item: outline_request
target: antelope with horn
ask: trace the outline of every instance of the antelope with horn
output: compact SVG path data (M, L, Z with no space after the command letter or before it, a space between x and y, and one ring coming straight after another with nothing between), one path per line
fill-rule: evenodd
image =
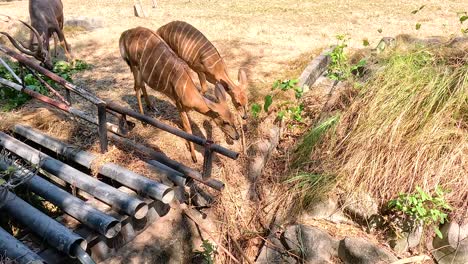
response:
M5 32L0 32L0 34L4 35L8 38L15 48L16 48L21 52L27 55L32 56L44 64L45 68L52 69L53 65L48 57L48 50L43 46L43 42L39 40L37 47L34 49L32 49L31 44L28 50L22 43L15 39L9 34ZM17 20L29 29L31 30L31 34L33 34L37 39L41 39L41 37L34 27L21 20L15 19L13 20ZM4 16L7 18L7 22L14 19L8 16Z
M187 133L192 133L188 113L189 110L194 110L207 116L213 119L218 126L229 136L235 140L239 139L239 135L236 129L234 121L234 115L230 112L223 87L219 85L215 87L215 95L218 101L217 103L204 97L199 91L190 77L188 65L176 55L166 43L153 31L149 29L141 27L137 27L123 32L120 38L119 43L120 52L122 57L130 67L134 77L134 87L139 107L141 113L144 114L140 94L142 91L147 105L152 107L145 87L145 83L150 87L170 97L174 102L179 112L183 128ZM192 142L188 142L192 159L195 163L197 160Z
M50 61L49 47L49 40L55 33L59 40L60 44L63 48L68 61L72 59L71 49L65 38L63 31L64 19L62 0L29 0L29 12L31 21L31 25L35 28L41 37L37 39L38 43L42 41L42 46L46 47L48 57L47 60ZM33 46L34 40L34 36L31 33L30 46ZM57 48L55 36L54 39L54 43L55 53Z
M239 68L238 77L239 84L237 84L230 79L227 73L227 68L223 59L212 43L197 29L188 23L181 21L173 21L161 27L157 30L158 35L171 47L173 51L189 65L191 69L197 72L200 82L203 95L207 90L206 80L213 84L221 84L225 87L237 109L241 111L241 115L245 120L247 117L247 98L246 94L247 82L246 72Z

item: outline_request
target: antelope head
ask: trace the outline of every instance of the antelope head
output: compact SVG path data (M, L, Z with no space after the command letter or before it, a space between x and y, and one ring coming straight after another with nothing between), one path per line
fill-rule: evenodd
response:
M44 44L44 38L31 26L25 22L19 19L20 22L32 31L35 36L37 40L37 45L35 49L32 47L27 48L22 44L18 41L13 38L12 36L5 32L0 32L0 34L4 35L9 39L13 46L23 53L27 55L32 56L38 60L43 63L44 66L48 69L52 69L53 66L48 55L48 50L44 47L43 42Z
M208 99L204 97L205 102L210 110L208 114L215 122L221 129L227 135L234 140L239 140L239 134L236 128L234 116L230 110L226 98L226 92L221 84L216 84L215 89L215 96L219 103L215 103Z

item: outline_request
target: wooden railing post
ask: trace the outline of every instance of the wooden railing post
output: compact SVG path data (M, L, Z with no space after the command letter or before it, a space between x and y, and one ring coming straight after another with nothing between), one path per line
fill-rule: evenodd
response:
M103 103L97 105L98 111L98 131L100 143L100 147L101 153L106 153L108 149L107 129L106 124L107 123L106 116L106 105L107 104Z

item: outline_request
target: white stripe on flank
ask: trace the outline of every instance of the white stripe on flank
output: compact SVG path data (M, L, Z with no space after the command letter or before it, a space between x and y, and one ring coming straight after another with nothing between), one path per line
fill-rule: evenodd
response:
M155 69L157 64L162 56L163 52L161 52L160 55L154 64L150 74L148 78L148 82L149 84L152 80L152 77L154 69Z
M221 58L220 58L210 66L207 66L207 68L211 69L215 67L218 62L221 61Z
M175 82L174 83L174 89L178 89L176 88L179 87L178 83L183 74L183 70L182 72L178 71L175 72L178 74L179 74L179 76ZM182 66L180 65L176 65L180 67ZM176 93L176 91L172 91L175 93Z
M177 42L177 44L179 53L183 55L184 50L185 46L184 42L188 41L187 40L188 34L186 34L185 29L186 28L188 24L186 23L184 23L179 35L179 40L181 41ZM185 36L185 40L184 38Z
M138 36L136 43L136 45L135 52L134 53L136 57L137 55L139 44L140 38L142 34L141 32L137 32L140 33Z
M142 73L144 73L147 65L150 60L151 60L151 56L155 48L157 48L157 45L153 45L145 63L142 68Z
M184 97L187 84L188 84L189 78L187 78L182 91L182 96L181 97ZM183 98L179 98L181 99Z
M214 53L210 55L207 57L203 58L204 62L205 61L214 56L214 55L218 55L218 54L215 50ZM218 60L219 62L219 59Z
M142 60L142 59L144 56L144 54L146 50L147 46L147 44L150 38L148 38L146 42L142 53L139 61L141 66Z
M192 54L193 52L194 51L196 46L195 46L198 42L203 36L200 33L192 42L190 46L187 49L189 52L185 58L184 56L184 60L191 63L194 61L194 58L192 58L192 55L194 56L197 54Z
M167 59L165 62L165 63L162 69L161 69L157 83L155 86L157 89L159 86L159 85L162 75L163 77L165 67L166 67L170 59ZM162 53L166 52L166 51L165 49Z
M201 51L200 50L208 44L209 44L209 41L206 41L206 39L204 44L200 46L199 44L199 40L196 44L195 47L197 46L199 47L194 54L195 57L197 55L195 54L199 54L197 53ZM204 40L202 37L201 40ZM195 59L196 58L192 59L195 60Z
M166 90L168 86L169 81L171 78L171 74L176 66L177 65L173 65L173 68L172 66L171 70L167 76L165 85L163 91L167 91Z
M170 31L173 33L173 40L170 45L173 46L171 45L176 45L177 29L179 24L175 24L177 25Z

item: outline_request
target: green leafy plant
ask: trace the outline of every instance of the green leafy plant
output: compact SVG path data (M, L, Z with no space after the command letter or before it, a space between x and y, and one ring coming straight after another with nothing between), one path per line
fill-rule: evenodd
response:
M195 251L196 256L200 257L202 258L204 262L203 263L209 264L213 264L214 262L214 255L217 254L216 247L208 240L203 240L201 245L202 249L201 251Z
M29 95L15 90L8 87L2 87L0 90L0 101L2 101L2 106L0 110L5 111L10 111L22 105L31 99ZM70 82L72 82L71 76L76 73L90 68L88 64L82 61L76 60L73 65L64 61L59 61L54 64L53 72ZM23 76L25 86L30 89L44 95L48 95L49 91L33 74L29 73ZM10 72L0 64L0 77L11 81L16 82L16 80ZM21 72L22 70L17 62L7 62L10 67L18 76L22 76ZM48 84L57 89L60 88L53 81L47 80ZM38 73L36 74L45 80L48 79Z
M460 16L459 18L460 24L463 25L466 20L467 22L468 18L467 12L461 12L456 14ZM468 34L468 27L464 28L462 26L461 31L464 34Z
M258 117L262 110L262 108L264 112L268 112L271 105L273 104L275 96L282 92L285 92L290 90L294 90L296 100L302 98L304 91L303 87L297 85L300 80L294 79L287 79L285 80L277 80L273 83L272 88L273 94L269 94L264 97L263 108L260 104L256 103L251 105L251 112L254 117ZM279 111L277 117L281 120L288 118L299 122L302 121L303 104L296 105L296 103L292 101L286 101L279 104Z
M338 42L331 52L326 55L330 56L330 63L328 67L327 73L327 77L333 80L342 81L347 79L354 73L359 73L363 71L355 71L359 68L363 68L366 64L366 60L362 59L355 65L349 65L348 60L345 50L347 46L348 39L350 38L345 35L337 35L336 37ZM368 40L363 41L363 45L369 45Z
M76 60L72 63L71 63L64 61L58 61L54 64L53 71L55 73L70 82L73 82L71 76L78 72L88 69L90 69L90 65L83 61L79 60Z
M254 117L257 118L262 109L262 108L259 103L255 103L251 105L251 112Z
M392 210L403 213L407 217L417 222L422 222L426 226L432 226L436 234L440 238L442 238L442 234L438 228L439 224L444 224L447 220L447 212L451 212L452 208L444 198L446 191L438 186L435 189L435 193L431 195L419 187L416 187L416 192L410 194L406 193L400 193L398 198L390 201L387 206Z

